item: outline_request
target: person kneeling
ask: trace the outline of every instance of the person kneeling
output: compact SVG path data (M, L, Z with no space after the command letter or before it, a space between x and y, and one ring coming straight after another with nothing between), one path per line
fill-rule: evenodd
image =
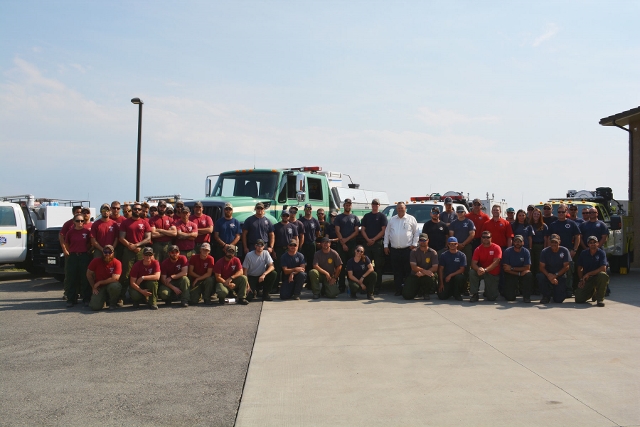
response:
M578 276L580 280L575 291L575 303L585 303L590 297L592 301L597 300L597 307L605 307L604 300L606 291L609 281L609 277L606 273L607 262L606 253L602 249L598 247L598 239L595 235L587 238L588 250L581 251L578 261Z
M111 310L116 308L121 289L121 285L119 279L122 272L122 265L120 261L114 258L114 248L110 244L103 247L103 256L100 258L94 258L89 264L86 275L92 290L92 295L88 306L95 311L101 310L108 298L109 304L109 309Z
M132 268L130 274L130 286L129 291L133 304L133 308L138 308L141 300L146 299L150 309L154 310L158 310L157 301L158 289L161 269L160 264L154 257L154 250L150 247L143 248L143 260L136 262Z
M524 238L520 235L516 235L513 240L513 246L505 250L503 261L503 267L505 274L505 284L504 295L507 301L515 301L518 289L520 288L523 298L523 303L530 303L533 283L533 275L530 270L531 264L531 258L528 249L524 248Z
M377 279L377 274L375 271L370 259L364 255L364 246L358 245L355 249L355 256L347 262L347 269L348 285L350 289L351 298L356 299L357 297L357 293L361 290L366 290L368 300L373 300L373 292Z
M238 303L245 305L250 302L246 299L247 287L247 278L243 274L242 264L239 258L235 256L237 250L235 245L227 245L225 251L225 256L217 261L214 265L213 270L216 282L216 291L220 305L224 305L227 297L234 292L238 299Z
M187 307L190 296L190 282L187 276L188 272L188 262L186 256L180 254L179 246L173 245L169 247L169 257L162 262L161 267L161 284L159 287L159 297L164 301L166 305L170 305L173 300L177 300L180 296L181 307Z
M419 235L419 243L418 248L410 253L410 258L411 274L407 280L407 282L403 288L403 298L409 300L414 299L420 291L426 300L430 300L430 294L435 290L437 282L438 258L437 252L428 246L429 238L425 232Z
M452 236L448 238L447 242L448 250L440 255L438 267L439 286L437 294L440 300L446 300L453 296L458 301L462 301L461 289L466 288L466 278L464 274L467 264L466 256L464 252L458 250L458 242L457 238Z

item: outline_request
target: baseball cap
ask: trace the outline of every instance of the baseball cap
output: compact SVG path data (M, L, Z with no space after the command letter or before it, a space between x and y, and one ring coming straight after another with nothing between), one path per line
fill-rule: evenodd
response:
M329 238L325 236L326 237L322 237L319 241L321 243L330 242L330 239Z
M190 213L190 208L188 206L184 206L182 212L185 213Z
M553 241L560 242L561 240L559 236L560 235L554 234L553 233L550 237L549 241Z
M599 241L597 237L595 236L590 236L587 238L587 242L589 242L593 240L597 242Z
M463 212L463 213L465 212L465 208L462 206L457 206L456 211L457 212Z
M258 239L255 244L258 245L264 245L265 243L263 239Z
M446 197L444 201L445 204L452 204L452 202L453 202L451 197Z
M447 243L458 243L458 241L456 237L450 237L447 239Z
M433 208L432 206L431 212L434 213L439 213L440 211L440 210L438 206L434 206Z
M205 249L210 251L211 249L210 244L205 242L204 244L203 242L200 248L201 249Z
M145 247L142 252L144 256L145 255L149 255L154 253L152 248L150 247Z
M159 201L157 205L158 207L161 206L167 206L167 205L166 201L162 200L160 201Z
M291 206L289 209L290 212L295 210L296 213L299 210L298 207L294 206Z
M226 250L225 248L225 253L234 253L234 255L237 251L237 247L234 245L227 245Z
M103 248L103 253L113 253L114 251L114 247L111 245L105 245Z
M312 209L312 205L309 203L308 203L304 205L304 208L307 209Z
M177 200L175 203L176 206L180 206L178 205L183 206L184 204L185 203L181 200Z
M330 215L331 216L335 217L339 214L334 210L331 210Z
M516 240L520 240L518 241L524 242L524 239L522 235L515 235L513 239L514 241Z
M258 202L258 204L257 202L254 209L256 209L260 208L264 209L264 204L262 202Z
M344 200L343 204L352 203L352 200L349 198L348 198Z
M290 215L289 211L285 210L284 209L281 213L281 217L290 216Z
M226 204L225 202L224 208L229 208L233 209L233 208L232 204L227 202Z
M106 204L102 204L100 210L101 211L107 209L105 210L109 210L111 209L110 205L105 203Z
M290 240L288 244L288 246L296 246L298 245L296 240Z
M374 198L371 203L372 205L375 204L380 205L380 200L378 198Z
M515 209L512 207L510 207L506 209L507 214L508 213L515 212Z
M424 233L421 233L419 236L419 241L428 241L429 239L428 234Z
M170 245L168 249L168 252L179 251L179 247L176 245Z

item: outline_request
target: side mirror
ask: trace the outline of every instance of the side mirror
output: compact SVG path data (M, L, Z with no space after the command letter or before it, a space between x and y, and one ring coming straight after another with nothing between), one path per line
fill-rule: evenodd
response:
M212 188L212 183L211 178L207 177L205 181L205 197L209 197L211 193Z
M301 173L300 173L296 175L296 197L298 202L300 203L305 201L306 196L305 189L306 189L305 182L305 175Z
M613 230L621 230L622 228L622 220L621 216L617 215L612 215L610 218L610 229Z

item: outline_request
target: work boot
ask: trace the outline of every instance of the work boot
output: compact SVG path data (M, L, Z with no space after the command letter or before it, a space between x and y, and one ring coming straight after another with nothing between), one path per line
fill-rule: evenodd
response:
M478 293L476 293L472 295L469 301L470 302L477 302L479 301L479 297Z

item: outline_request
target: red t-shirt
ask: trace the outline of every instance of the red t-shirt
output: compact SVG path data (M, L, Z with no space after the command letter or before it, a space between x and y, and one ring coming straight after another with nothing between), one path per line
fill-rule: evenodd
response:
M73 228L74 224L74 219L76 218L73 218L64 223L61 229L60 234L63 238L65 238L68 231Z
M132 277L136 279L143 276L153 275L154 274L161 271L160 264L157 260L154 259L149 266L145 266L143 260L136 262L132 268L130 273L130 277Z
M492 218L482 224L482 228L478 231L475 232L480 234L481 236L483 231L487 231L491 232L492 238L492 242L498 245L502 248L507 247L507 239L514 236L511 225L506 219L500 218L495 222Z
M123 215L119 215L117 218L113 217L109 218L113 220L118 224L120 224L126 220L126 219Z
M129 218L123 222L120 226L120 232L126 232L125 237L128 242L135 244L140 242L144 240L145 233L150 232L151 229L147 221L141 218L134 220L133 218Z
M114 221L110 219L106 220L108 221L99 220L93 223L91 227L91 237L95 238L99 245L103 247L106 245L113 245L114 241L118 236L119 230L118 224Z
M65 238L65 242L70 253L82 253L87 252L90 245L90 230L83 228L79 230L73 228L67 232Z
M160 216L156 215L149 220L150 224L158 230L169 230L173 224L173 221L172 217L166 215ZM154 238L154 242L170 242L174 239L169 236L161 236L163 237Z
M211 255L207 255L207 256L203 261L199 254L195 254L190 258L189 264L194 267L194 272L199 275L205 274L209 268L213 268L214 263L214 259Z
M487 247L481 245L476 248L471 259L477 261L478 265L479 266L484 268L488 266L493 262L495 258L502 258L502 252L501 247L494 243L492 243ZM492 270L488 272L495 276L499 275L500 271L500 263Z
M182 220L178 220L178 221L174 223L176 229L185 233L197 232L198 227L195 223L191 221L187 221L187 223L183 223ZM176 244L181 251L189 251L195 249L195 240L186 239L182 239L176 238Z
M223 257L217 261L214 265L213 272L216 274L221 274L222 278L226 280L228 278L234 274L238 271L242 271L242 265L240 260L237 256L228 261Z
M207 228L213 225L212 219L207 215L203 213L200 217L196 217L193 213L189 219L191 221L196 224L199 229ZM198 235L195 241L197 243L210 242L211 236L210 232L205 234Z
M478 232L482 227L483 223L490 219L490 217L486 214L481 211L480 210L480 214L476 214L472 211L466 214L465 217L470 219L473 222L476 229L475 238L480 238L482 234Z
M98 281L105 280L111 278L113 274L122 274L122 263L114 257L109 263L105 263L104 258L95 258L89 263L88 270L95 272L95 278L96 282Z
M161 265L161 274L168 277L172 275L180 273L183 267L188 266L188 261L186 256L180 255L175 263L169 258L164 260Z

